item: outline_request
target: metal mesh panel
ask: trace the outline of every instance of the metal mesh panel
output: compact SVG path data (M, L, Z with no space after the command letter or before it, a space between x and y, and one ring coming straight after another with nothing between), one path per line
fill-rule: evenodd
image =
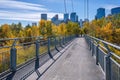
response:
M10 68L10 52L8 51L2 51L4 52L0 52L0 73L1 73Z
M97 47L94 43L94 54L96 57L96 49Z
M29 44L31 45L23 46L18 46L21 47L17 49L17 65L19 65L26 62L27 61L33 58L35 58L35 52L36 48L35 50L35 44Z
M120 80L120 64L119 64L114 60L112 58L110 59L111 65L111 80Z
M104 51L99 48L98 51L98 57L99 63L101 66L104 71L104 61L105 57L104 59L105 55Z
M40 41L39 53L40 55L44 53L47 53L48 49L48 44L47 40L43 40L45 41Z

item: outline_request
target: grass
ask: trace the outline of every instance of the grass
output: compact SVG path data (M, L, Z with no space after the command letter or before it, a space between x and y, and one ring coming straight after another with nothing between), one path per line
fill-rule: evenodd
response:
M22 64L31 59L35 57L36 52L34 51L36 51L35 47L36 49L35 44L30 45L28 46L29 45L25 46L20 46L16 47L17 51L17 65L18 65ZM10 52L9 52L5 53L6 54L2 53L3 54L0 54L0 73L8 69L10 66ZM48 51L47 45L42 45L44 46L40 46L39 51L40 54L38 55L40 55ZM55 46L50 46L50 49L53 49L54 47ZM2 59L3 55L1 55L4 54L4 56L4 60L3 57ZM4 66L3 64L4 62ZM4 67L4 70L3 69Z
M35 45L33 44L29 46L25 46L21 48L17 49L17 65L21 64L29 60L34 57L35 57Z
M9 69L10 65L10 53L11 52L7 51L2 52L1 50L0 57L0 73L8 69Z

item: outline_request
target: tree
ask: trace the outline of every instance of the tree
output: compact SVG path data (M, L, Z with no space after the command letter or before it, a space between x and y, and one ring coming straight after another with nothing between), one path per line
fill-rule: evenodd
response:
M39 22L39 26L40 34L45 37L49 37L52 36L52 25L51 21L42 20Z
M32 29L32 36L40 36L39 32L39 28L36 26L32 26L31 31Z
M1 32L2 30L1 38L14 38L16 36L13 35L12 30L11 30L9 25L7 24L5 24L1 26Z

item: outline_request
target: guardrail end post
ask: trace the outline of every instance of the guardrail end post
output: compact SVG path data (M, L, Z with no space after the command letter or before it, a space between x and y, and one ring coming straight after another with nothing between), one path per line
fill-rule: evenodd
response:
M12 72L16 72L17 59L17 54L16 56L17 49L15 48L11 48L10 53L10 69Z

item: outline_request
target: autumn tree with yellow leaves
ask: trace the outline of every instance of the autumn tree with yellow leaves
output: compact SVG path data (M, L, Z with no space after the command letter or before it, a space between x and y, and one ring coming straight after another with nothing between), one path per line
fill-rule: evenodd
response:
M94 20L88 23L89 22L84 23L84 27L82 29L84 33L84 34L88 34L95 37L99 38L112 43L120 45L120 35L119 37L120 33L120 14L117 15L109 16L108 17L97 20Z

